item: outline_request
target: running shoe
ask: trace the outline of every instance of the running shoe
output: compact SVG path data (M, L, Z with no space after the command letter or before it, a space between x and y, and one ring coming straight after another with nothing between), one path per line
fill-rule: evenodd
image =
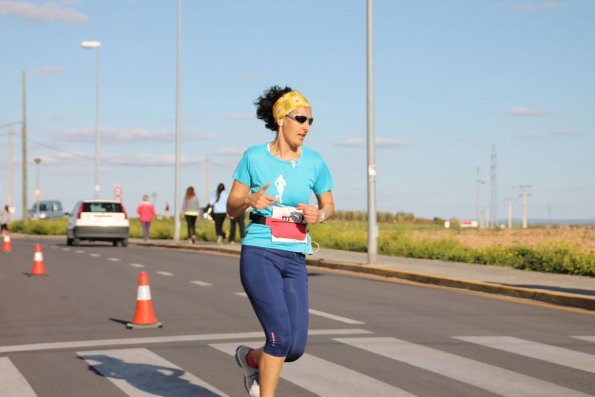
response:
M244 380L244 385L247 391L251 397L260 397L260 391L258 381L258 369L250 366L247 361L247 356L251 349L248 346L240 345L236 350L235 355L235 359L238 365L243 369L245 373Z

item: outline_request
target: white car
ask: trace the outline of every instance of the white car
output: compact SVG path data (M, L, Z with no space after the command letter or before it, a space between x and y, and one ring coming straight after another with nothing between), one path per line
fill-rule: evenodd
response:
M101 200L97 199L79 201L74 207L69 218L67 228L67 245L78 245L82 240L95 241L111 241L115 247L120 243L124 248L128 245L129 227L129 221L125 210L121 202L114 200Z

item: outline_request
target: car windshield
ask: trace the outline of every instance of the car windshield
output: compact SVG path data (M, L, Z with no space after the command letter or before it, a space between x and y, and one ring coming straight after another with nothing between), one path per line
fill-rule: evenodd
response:
M122 207L120 203L112 203L108 202L102 203L97 203L83 203L83 212L102 213L119 213L123 212Z

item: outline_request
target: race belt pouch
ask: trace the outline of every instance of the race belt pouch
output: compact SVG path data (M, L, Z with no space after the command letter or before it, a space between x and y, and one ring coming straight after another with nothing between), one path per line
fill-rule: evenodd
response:
M272 217L267 217L265 224L270 227L272 236L272 241L281 242L290 242L307 243L307 225L303 223L303 212L293 207L272 207Z

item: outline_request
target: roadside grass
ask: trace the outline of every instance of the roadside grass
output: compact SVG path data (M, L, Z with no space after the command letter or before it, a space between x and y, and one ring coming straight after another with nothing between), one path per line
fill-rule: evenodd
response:
M453 229L447 230L440 226L431 224L379 223L378 250L380 254L413 258L436 259L446 261L507 266L518 269L589 276L595 276L595 251L583 248L572 238L572 234L565 234L565 240L537 242L530 245L522 243L514 243L510 245L500 245L496 243L475 247L464 244L465 238L482 234L484 239L489 239L491 235L498 236L498 230L493 232ZM367 252L367 222L359 220L330 220L322 224L313 225L309 229L312 240L318 243L321 247L360 252ZM67 218L61 219L22 222L17 220L10 225L10 231L36 235L66 235ZM152 221L150 232L152 239L174 239L174 222L172 218ZM196 236L199 241L217 241L213 222L204 220L196 223ZM142 238L142 229L138 219L130 219L130 238ZM180 221L180 240L187 240L186 222ZM225 220L224 231L229 232L229 220ZM577 230L577 235L585 231ZM530 228L527 233L532 233Z

